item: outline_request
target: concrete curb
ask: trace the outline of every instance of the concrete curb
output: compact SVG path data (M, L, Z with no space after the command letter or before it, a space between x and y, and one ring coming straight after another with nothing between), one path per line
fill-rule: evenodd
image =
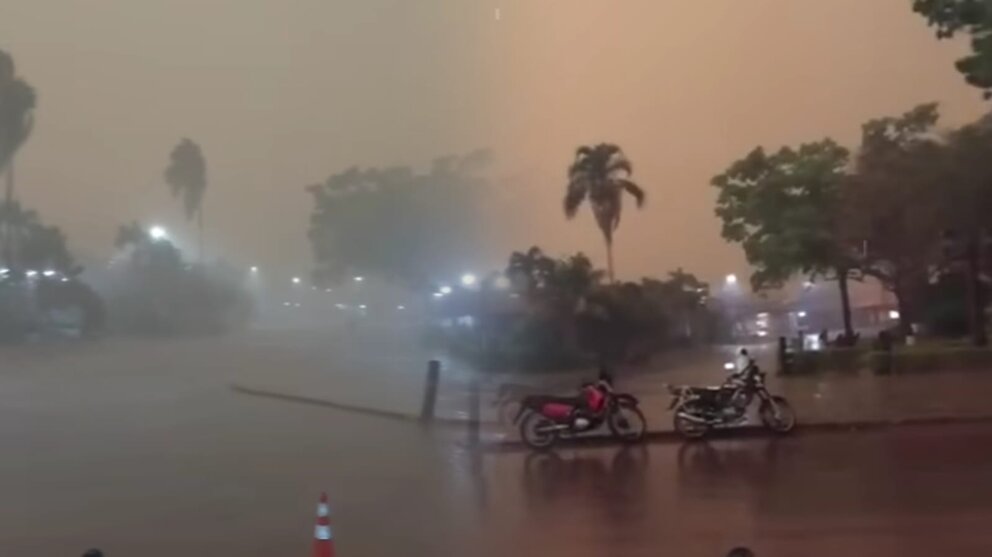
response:
M363 415L386 419L422 423L421 417L417 415L362 406L338 402L325 399L254 388L232 383L229 388L236 393L244 395L322 407ZM456 426L467 426L469 421L456 418L444 417L435 417L429 424Z
M858 432L898 427L992 423L992 414L976 416L941 416L861 420L845 422L825 422L798 424L791 435L781 436L759 425L754 425L716 430L710 433L704 440L727 439L732 438L741 439L788 437L798 435L837 432ZM322 407L385 419L423 423L418 415L366 407L323 399L260 389L237 384L231 384L232 391L244 395ZM481 440L478 445L483 450L494 452L506 452L529 450L519 439ZM593 435L560 442L564 446L605 446L619 443L609 435ZM645 441L649 443L676 443L687 441L673 430L648 430ZM451 427L468 427L474 425L471 420L447 417L435 417L429 424ZM481 420L477 425L490 426L498 424L489 420Z
M844 432L860 432L910 426L923 426L985 424L992 423L992 414L982 416L943 416L897 419L864 420L848 422L828 422L805 424L798 424L791 434L783 435L777 434L761 426L754 425L716 430L700 440L686 440L675 431L667 430L646 432L645 443L683 443L704 442L708 440L731 439L777 438L784 439L799 435ZM492 452L513 452L530 450L522 441L514 439L485 442L481 443L484 450ZM596 435L559 442L564 446L613 446L621 443L607 435Z

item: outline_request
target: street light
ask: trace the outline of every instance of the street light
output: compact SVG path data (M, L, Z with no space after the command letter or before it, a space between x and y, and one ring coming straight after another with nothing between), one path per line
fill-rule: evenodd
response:
M27 270L25 274L26 277L31 278L38 276L38 272L34 270Z
M356 276L352 279L356 282L360 283L364 281L364 277L362 276Z
M737 284L738 280L737 276L734 274L728 274L725 278L725 284L729 286L732 286Z
M250 272L253 273L258 273L259 269L257 266L251 266L250 268Z
M55 276L56 272L55 271L50 269L46 269L42 273L44 277L50 277L48 278Z
M451 294L452 290L451 286L443 285L439 288L439 293L442 295L446 295Z
M399 311L405 310L405 306L403 305L398 305L397 308L397 310L401 310Z
M292 283L296 285L300 284L301 282L301 278L299 277L293 277L292 279Z
M161 226L156 226L149 227L148 233L152 240L157 241L164 240L168 238L168 234L165 228Z
M466 287L470 287L476 284L478 278L474 274L470 273L466 273L462 275L461 280L462 285Z

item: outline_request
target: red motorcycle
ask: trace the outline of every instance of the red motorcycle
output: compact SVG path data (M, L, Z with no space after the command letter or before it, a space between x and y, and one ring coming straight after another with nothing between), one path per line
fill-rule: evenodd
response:
M633 395L614 392L611 381L606 377L601 377L597 382L583 385L578 396L566 397L535 395L524 398L514 420L519 426L521 440L532 449L542 450L549 449L561 438L573 437L596 430L605 424L614 437L626 443L634 443L643 440L647 429L645 417L638 407L638 401Z

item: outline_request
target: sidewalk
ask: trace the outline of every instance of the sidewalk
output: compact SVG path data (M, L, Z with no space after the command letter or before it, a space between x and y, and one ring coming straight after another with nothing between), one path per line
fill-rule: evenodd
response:
M828 374L804 377L780 377L768 373L769 389L788 398L796 412L800 426L863 426L869 424L894 424L905 422L992 419L992 370L986 372L939 372L904 375L877 376L865 371L860 374ZM419 417L425 385L427 353L409 353L399 357L384 353L366 355L352 361L338 357L331 361L297 361L289 365L285 359L296 355L264 353L260 357L273 357L272 366L256 366L270 371L234 375L231 386L242 392L397 418L414 419ZM444 362L435 415L442 421L468 422L471 385L477 380L480 390L479 417L488 440L516 439L512 424L501 424L497 395L501 385L513 385L517 390L569 394L584 380L592 380L595 370L567 373L504 375L491 375L458 368L455 362ZM663 370L617 373L617 389L639 396L651 432L661 434L673 431L667 384L719 384L725 376L722 364L728 353L715 351L693 359L682 360Z

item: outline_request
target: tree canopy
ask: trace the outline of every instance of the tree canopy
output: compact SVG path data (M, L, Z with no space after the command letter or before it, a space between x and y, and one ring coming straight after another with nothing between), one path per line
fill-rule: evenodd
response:
M199 145L187 138L183 138L170 153L170 161L164 173L165 179L173 195L181 198L187 219L191 219L200 211L207 184L207 171L205 159Z
M962 32L971 37L971 54L956 61L956 67L968 83L982 90L986 99L992 97L992 4L986 0L913 0L913 10L927 19L928 25L935 28L937 37L941 39L950 38Z
M36 96L33 88L17 75L13 58L7 53L0 49L0 170L4 169L10 162L15 152L27 140L33 125L33 111L36 101ZM8 200L12 192L7 191Z
M644 206L646 195L642 188L629 179L633 169L632 165L618 145L601 143L594 146L582 146L577 149L574 160L568 170L568 182L563 203L565 213L568 218L574 217L582 203L587 200L606 243L607 253L607 271L610 281L614 280L614 269L612 252L613 236L621 221L623 194L629 194L634 198L638 207Z
M482 173L490 161L487 151L476 151L463 156L452 156L436 159L427 172L419 172L408 167L364 168L352 167L308 188L314 203L308 234L316 261L315 278L318 282L337 282L351 274L370 274L411 284L427 284L442 277L460 273L475 261L482 241L481 213L487 181Z
M722 236L729 241L742 244L748 262L756 268L750 279L755 289L779 286L795 274L828 274L852 268L848 247L838 240L838 212L840 205L840 188L848 161L849 151L828 138L818 142L803 144L796 149L785 147L770 155L760 146L732 165L724 173L714 177L711 184L719 189L716 212L722 223Z

